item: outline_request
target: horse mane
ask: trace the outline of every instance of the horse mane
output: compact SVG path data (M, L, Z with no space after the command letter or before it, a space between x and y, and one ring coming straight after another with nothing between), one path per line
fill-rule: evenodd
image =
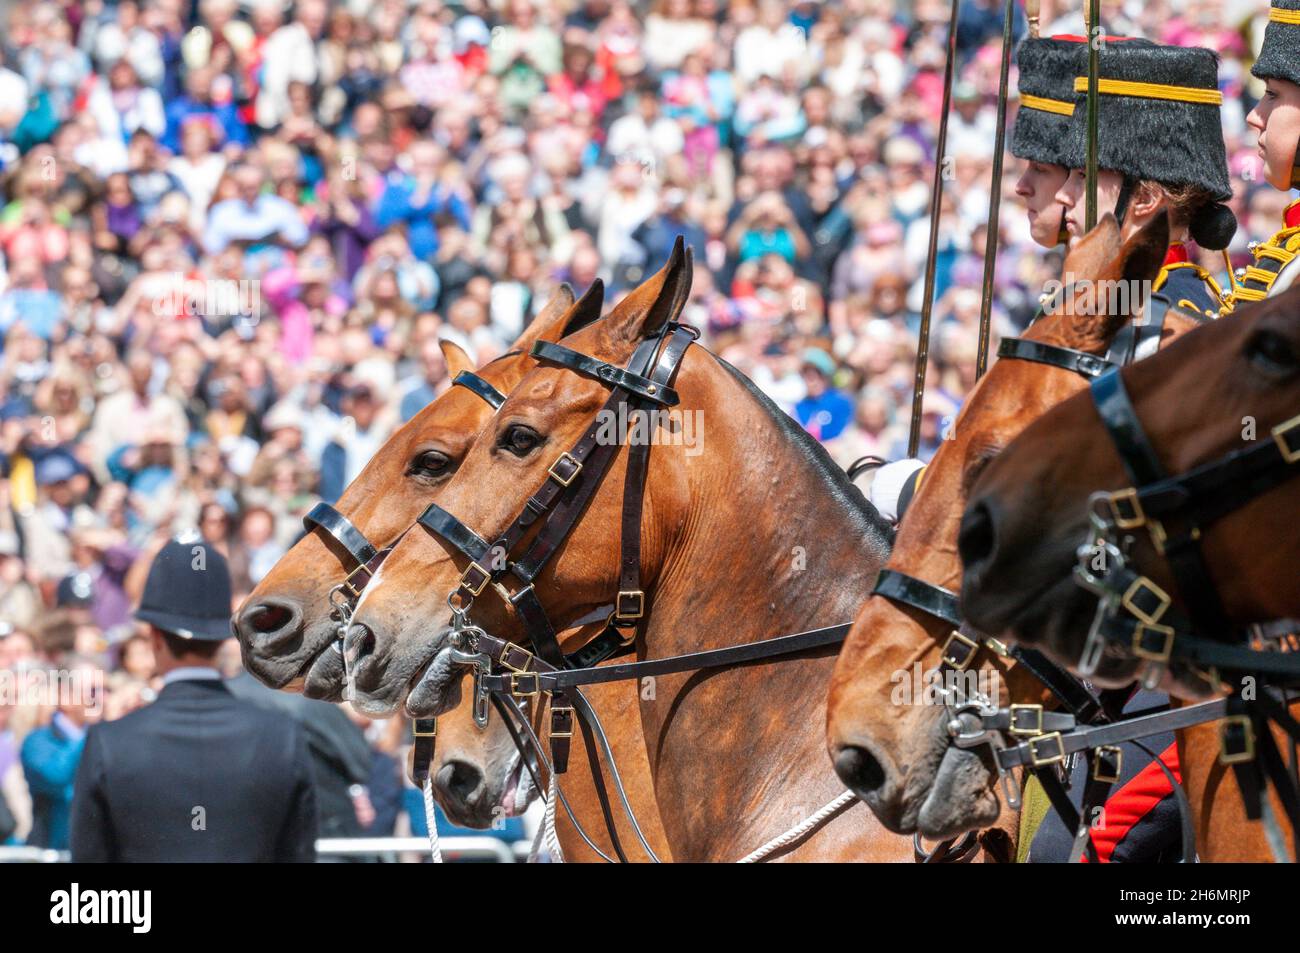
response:
M879 541L882 552L886 553L892 548L895 532L892 524L883 517L848 476L833 460L822 444L816 440L793 418L785 412L749 378L723 358L704 349L750 396L770 419L774 427L801 452L799 456L811 469L830 497L836 501L845 512L847 521L858 525L864 535Z

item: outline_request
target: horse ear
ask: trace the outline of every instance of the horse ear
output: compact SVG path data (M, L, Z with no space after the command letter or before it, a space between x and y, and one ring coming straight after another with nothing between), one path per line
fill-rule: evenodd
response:
M1158 276L1168 252L1170 241L1170 227L1167 212L1156 216L1125 243L1120 253L1121 278L1125 281L1141 283L1144 287Z
M568 316L568 320L563 326L561 337L574 333L591 324L600 318L604 300L604 287L603 282L600 278L596 278L588 289L576 303Z
M656 333L668 322L677 318L685 305L690 289L694 263L682 237L678 236L668 260L662 269L627 295L613 310L605 321L604 341L611 350L620 354L635 346L639 341Z
M1095 276L1100 277L1119 252L1121 245L1121 234L1117 219L1113 214L1108 213L1069 251L1063 264L1063 271L1066 276Z
M472 371L475 366L471 358L460 346L449 340L443 339L439 341L439 346L447 366L449 379L453 379L463 371Z
M535 341L558 341L565 333L566 322L575 303L575 298L572 288L565 283L560 285L543 308L523 331L511 346L511 350L518 350L527 353Z

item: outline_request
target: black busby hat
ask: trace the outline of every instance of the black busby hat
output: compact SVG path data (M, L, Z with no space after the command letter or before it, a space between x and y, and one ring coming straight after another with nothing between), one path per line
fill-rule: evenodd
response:
M1146 179L1173 186L1199 186L1221 203L1232 196L1220 115L1222 96L1217 86L1219 57L1209 49L1165 46L1133 40L1118 44L1107 43L1099 52L1098 167L1119 172L1135 180ZM1088 80L1085 58L1075 81L1076 100L1068 137L1066 166L1085 168L1087 153L1087 119L1086 96Z
M1024 39L1018 51L1020 107L1015 120L1010 150L1014 156L1034 162L1065 166L1064 150L1072 114L1075 108L1074 78L1079 72L1081 61L1086 65L1086 47L1081 37L1064 37Z
M1279 79L1300 85L1300 0L1271 0L1271 6L1262 49L1258 59L1252 69L1253 75L1261 79Z
M230 636L231 580L226 560L213 545L194 532L173 538L156 555L150 569L136 618L181 638L218 642Z

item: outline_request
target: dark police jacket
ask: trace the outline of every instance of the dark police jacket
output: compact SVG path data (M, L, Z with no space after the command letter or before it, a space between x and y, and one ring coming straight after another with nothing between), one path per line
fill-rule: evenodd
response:
M155 702L116 721L91 726L75 781L71 833L72 860L79 862L112 861L260 862L313 860L317 820L312 771L303 733L296 723L233 697L221 681L215 680L180 680L165 686Z

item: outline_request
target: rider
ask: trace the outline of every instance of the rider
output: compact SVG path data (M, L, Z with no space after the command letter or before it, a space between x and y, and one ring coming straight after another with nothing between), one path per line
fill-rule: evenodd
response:
M1137 39L1118 44L1108 41L1099 51L1097 182L1098 214L1115 213L1125 240L1158 215L1169 213L1172 240L1166 260L1152 287L1179 308L1211 318L1230 312L1231 306L1212 274L1193 261L1185 243L1189 236L1201 249L1225 250L1237 228L1236 218L1224 202L1232 198L1221 121L1217 55L1209 49L1165 46ZM1087 159L1087 56L1078 60L1074 86L1076 96L1066 144L1066 163L1072 171L1057 197L1066 208L1066 225L1072 245L1085 235L1085 167Z
M1260 56L1252 69L1253 75L1266 81L1266 92L1247 118L1247 123L1259 133L1259 151L1264 163L1265 177L1269 184L1283 191L1300 188L1300 0L1273 0ZM1295 262L1300 255L1300 204L1299 200L1290 204L1283 213L1283 228L1265 243L1252 243L1254 266L1238 273L1239 285L1233 295L1234 302L1257 301L1279 293L1293 283L1300 268Z
M1064 222L1064 208L1056 199L1069 174L1064 148L1074 107L1073 78L1084 50L1083 37L1057 36L1049 38L1029 37L1022 42L1017 55L1020 102L1013 129L1010 152L1027 163L1016 185L1016 192L1028 209L1030 235L1035 243L1045 248L1053 248L1068 240Z

